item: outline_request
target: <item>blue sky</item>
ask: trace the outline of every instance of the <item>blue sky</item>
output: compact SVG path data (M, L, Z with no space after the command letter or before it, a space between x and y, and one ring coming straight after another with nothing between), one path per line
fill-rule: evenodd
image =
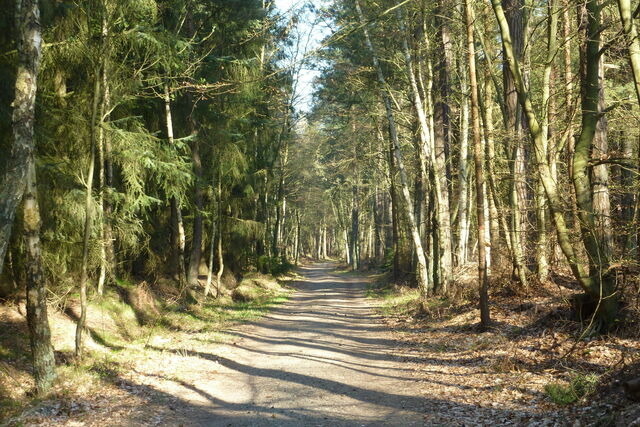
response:
M293 60L294 62L307 55L308 52L318 48L320 42L328 33L328 29L312 24L316 16L305 14L304 19L300 21L297 30L298 37L300 38L300 50L297 54L298 58ZM310 69L303 67L300 71L296 91L297 99L295 107L301 111L308 111L311 106L313 90L314 90L313 83L314 79L318 74L317 70ZM275 0L275 5L282 13L289 14L303 6L307 0ZM326 0L312 2L318 7L327 1Z

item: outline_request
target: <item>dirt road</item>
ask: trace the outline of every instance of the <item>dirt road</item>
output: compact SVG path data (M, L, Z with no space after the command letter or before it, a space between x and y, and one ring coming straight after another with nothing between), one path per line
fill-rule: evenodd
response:
M366 278L361 275L335 274L332 264L315 264L302 269L303 279L297 284L298 290L289 301L253 323L241 325L223 335L207 330L151 335L143 347L129 351L117 370L111 371L108 358L101 371L112 385L84 398L53 400L33 408L23 422L11 425L66 426L390 426L529 426L638 425L637 407L628 404L619 392L617 401L564 408L553 407L544 393L544 387L556 379L549 369L539 369L539 339L525 336L529 341L512 344L514 326L508 325L480 335L473 326L478 316L474 311L464 311L442 321L414 323L401 316L382 319L374 311L375 300L365 298Z
M187 379L180 380L180 389L165 390L180 399L171 405L172 417L157 420L163 424L182 423L186 425L237 426L293 425L297 426L344 425L424 425L425 400L419 397L419 384L403 360L399 342L395 341L373 312L370 301L365 298L365 282L361 278L332 274L331 264L316 264L302 269L305 280L299 283L299 289L288 303L277 308L254 324L242 326L231 332L231 342L207 347L208 353L189 354L198 357L205 363L194 363Z

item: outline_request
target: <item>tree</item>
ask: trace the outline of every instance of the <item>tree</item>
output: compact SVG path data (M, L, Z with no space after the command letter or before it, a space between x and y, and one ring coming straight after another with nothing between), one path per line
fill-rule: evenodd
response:
M35 106L39 69L40 67L42 43L39 6L37 1L23 0L16 5L16 25L18 29L18 49L19 57L16 81L13 118L14 140L13 163L4 182L8 191L14 190L11 196L3 194L0 200L4 203L5 220L12 219L14 213L6 211L10 204L18 204L24 191L23 210L23 218L27 257L27 322L29 327L33 366L37 392L44 393L50 388L55 377L55 362L48 320L46 294L46 280L43 273L40 237L41 220L37 197L36 172L34 156L35 140L34 136ZM9 230L11 223L5 223ZM0 256L4 258L4 252Z

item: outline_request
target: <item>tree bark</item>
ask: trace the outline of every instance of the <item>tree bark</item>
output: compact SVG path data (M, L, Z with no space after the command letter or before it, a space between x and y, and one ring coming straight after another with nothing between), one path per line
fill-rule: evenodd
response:
M638 182L634 172L626 168L622 168L620 178L623 191L622 199L621 220L631 225L634 223L634 218L637 214L636 209L638 198ZM635 258L638 254L638 231L632 227L628 227L622 242L624 251L623 257L631 257ZM634 158L634 143L639 141L626 133L622 133L621 137L622 143L622 151L623 157L638 168L638 159L637 154Z
M38 394L43 394L50 388L56 376L55 369L55 361L48 318L46 295L46 280L43 269L41 252L40 231L41 223L37 197L36 172L33 156L29 158L27 182L23 205L24 217L24 226L27 262L27 321L30 333L30 344L32 352L33 370Z
M525 264L525 254L524 243L526 239L525 224L524 219L527 212L522 208L526 202L526 185L524 171L524 155L522 111L518 103L518 97L513 77L508 67L503 67L503 88L505 111L505 125L509 140L507 146L511 146L511 153L510 162L512 179L510 189L510 206L511 210L510 227L510 236L512 251L513 265L518 279L523 286L527 286L527 270ZM511 34L513 52L517 60L521 61L524 48L524 0L502 0L502 4Z
M103 92L101 74L101 67L95 71L94 79L94 88L89 133L90 139L89 162L87 174L85 180L86 191L85 196L85 214L83 236L83 245L80 282L79 286L80 302L80 313L77 323L75 341L75 354L77 358L82 358L84 347L84 330L86 326L87 304L87 290L89 278L88 268L89 258L89 249L91 241L91 230L94 211L93 206L93 184L95 169L96 154L99 135L99 128L101 119L100 112L102 106Z
M433 138L431 138L434 157L433 161L436 195L438 230L439 256L437 260L439 281L434 284L437 291L443 294L447 292L452 273L453 261L452 239L450 210L449 183L451 175L449 158L451 139L451 109L449 105L449 93L451 89L449 78L453 73L453 53L448 14L451 9L449 5L441 5L438 15L443 17L438 24L438 33L442 47L439 64L437 62L439 101L434 104L434 126L431 127ZM407 42L406 35L403 39L403 43ZM420 99L420 94L416 91L416 96ZM405 58L408 50L405 46ZM408 61L412 61L410 55Z
M218 265L218 269L216 277L217 288L216 289L216 298L220 297L220 293L222 285L221 281L224 270L223 238L223 227L222 202L222 192L221 175L219 170L218 172L217 188L218 210L218 238L217 243Z
M485 188L485 179L484 170L485 156L480 125L479 101L475 53L474 20L474 12L468 0L464 0L466 34L471 100L471 112L473 132L476 197L477 232L478 250L479 302L481 327L486 329L490 324L490 315L488 299L488 274L486 250L484 192Z
M174 271L178 277L179 287L183 288L187 283L185 260L185 235L181 209L175 196L171 196L170 200L172 229L171 247L172 257L174 260ZM173 122L169 86L165 83L163 96L165 111L165 121L168 143L173 146L174 140Z
M640 42L636 25L632 15L630 0L617 0L619 12L624 32L627 38L629 58L634 81L634 87L636 92L637 100L640 106Z
M534 144L534 149L539 176L543 183L556 229L559 244L576 279L588 296L600 302L605 302L600 308L599 317L607 324L613 320L611 314L616 312L617 304L604 283L597 277L592 277L580 261L574 248L564 216L563 203L558 193L557 182L553 179L545 149L540 124L534 111L530 96L521 74L520 65L513 52L511 39L508 24L499 0L492 0L492 6L500 28L504 50L509 68L514 76L519 101L527 117L529 128ZM574 169L584 171L588 164L589 151L581 154L576 146L576 156L581 155L577 167L574 157ZM587 193L580 196L590 198L589 185L586 185ZM591 247L591 242L584 241L585 248ZM595 133L595 121L591 121L591 128ZM592 44L598 45L597 39L598 35L592 33L596 39ZM582 189L585 183L580 181L577 186ZM596 14L590 19L597 19L599 11L595 10ZM589 216L585 211L581 214L589 220ZM591 46L592 53L597 53L597 49ZM591 114L597 111L594 107ZM597 108L597 92L595 102ZM589 142L585 133L585 141ZM583 152L585 147L579 147ZM578 180L584 179L578 175ZM597 72L595 74L597 85ZM598 28L594 24L593 29ZM595 4L591 3L592 9Z
M467 261L469 236L470 232L469 228L468 215L469 172L468 167L469 160L468 158L469 152L468 148L469 136L469 100L465 96L461 101L461 128L459 146L460 144L458 175L458 180L459 184L458 191L458 212L457 216L458 224L458 236L457 259L458 265L464 265ZM466 70L462 69L461 80L462 94L468 93L468 87L466 75Z
M300 247L301 229L301 223L300 214L298 210L297 209L295 213L296 225L296 230L294 256L294 264L297 266L299 262Z
M413 62L406 35L403 34L402 43L404 53L406 70L409 80L410 95L412 99L420 127L419 135L421 144L419 153L421 172L424 177L428 177L426 165L429 165L430 171L429 175L432 179L431 188L433 189L437 221L434 228L434 238L437 243L437 251L433 258L436 265L433 269L434 274L433 287L429 292L437 291L446 295L452 266L451 249L451 232L449 212L448 189L444 164L445 153L443 148L441 153L437 153L432 139L429 125L415 76ZM398 7L397 16L401 32L405 32L404 19Z
M543 74L542 95L542 102L543 108L541 130L542 146L546 157L550 165L551 170L555 171L556 160L555 151L555 146L552 148L549 141L550 135L550 119L552 98L551 97L551 85L553 70L553 63L557 50L557 35L558 19L557 0L549 0L547 7L548 22L547 29L547 54L545 66ZM547 256L547 237L546 233L547 217L547 202L543 183L539 179L536 185L535 201L536 199L536 215L538 232L536 262L537 260L537 276L539 281L543 281L547 280L549 273L549 268ZM553 172L554 181L557 174Z
M203 174L200 153L200 142L195 130L196 129L191 118L189 120L192 133L195 137L192 147L192 159L195 178L194 189L194 214L193 231L190 256L189 261L189 268L187 278L187 282L190 289L198 286L198 275L202 251L203 225L203 193L202 184Z
M598 0L586 0L583 8L579 6L585 24L585 41L581 54L582 70L581 74L582 122L580 134L576 142L573 160L573 183L575 190L583 242L589 258L589 294L598 307L599 319L604 326L611 325L617 312L617 305L612 274L609 270L610 254L607 240L603 235L603 231L597 224L597 214L592 191L592 182L589 172L589 164L601 117L601 89L600 81L601 71L600 32L600 5Z
M353 195L351 215L350 247L351 267L353 271L358 270L360 266L360 252L359 248L360 244L360 225L359 221L360 217L359 206L359 195L357 184L353 186Z
M40 13L37 1L29 0L16 0L16 15L18 66L16 71L15 96L13 103L12 121L14 140L5 175L0 187L0 274L3 269L3 265L10 240L17 207L22 199L25 189L29 159L32 155L35 145L34 137L35 103L37 88L37 80L42 53L41 48L42 41L41 36Z
M22 0L16 2L16 25L18 32L17 46L18 52L18 64L12 115L14 142L10 161L0 194L0 273L10 236L17 205L24 196L23 209L23 216L27 271L26 285L27 307L27 317L34 375L37 393L42 394L49 390L55 377L55 362L48 319L46 299L46 283L42 262L40 236L41 221L37 197L36 174L34 157L35 141L34 135L35 107L38 77L40 67L42 42L41 35L40 12L37 0Z
M108 78L108 30L105 12L103 8L101 19L101 50L102 48L100 77L103 92L101 98L99 111L97 144L99 189L98 206L101 221L100 236L100 268L97 289L98 295L103 295L105 283L114 272L114 259L113 236L110 222L111 206L110 202L105 199L109 197L106 190L112 184L111 148L105 132L104 124L109 115L108 111L110 104L110 90Z
M405 202L406 208L406 214L408 219L410 231L418 260L418 264L416 269L418 285L424 295L426 295L431 291L427 287L428 274L425 255L415 219L412 209L413 203L409 190L409 185L393 113L391 100L387 90L387 82L370 38L368 28L358 0L355 0L355 4L361 25L362 25L366 44L372 58L372 61L376 70L378 80L381 86L380 90L385 108L386 117L388 122L390 135L393 146L393 152L401 183L401 192Z
M204 296L205 298L210 294L211 290L214 262L215 247L216 237L216 224L215 219L212 219L210 244L209 246L208 269L206 283L205 281Z
M487 197L489 206L490 224L490 232L492 245L491 256L491 266L499 265L503 258L499 248L501 243L507 244L508 239L501 239L500 230L500 222L504 220L499 208L500 204L497 187L494 179L495 175L494 165L496 157L495 150L495 142L494 138L492 94L491 85L485 82L484 100L482 108L480 108L481 113L486 144L486 160L485 167L487 178ZM486 75L484 80L488 82L490 76ZM486 71L487 75L490 72Z

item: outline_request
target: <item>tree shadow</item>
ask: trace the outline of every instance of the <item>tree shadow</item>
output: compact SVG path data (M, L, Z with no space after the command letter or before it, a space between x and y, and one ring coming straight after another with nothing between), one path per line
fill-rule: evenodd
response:
M125 349L126 347L121 346L110 342L97 331L93 328L85 324L85 329L89 334L92 339L97 343L112 350L116 350L116 351ZM73 311L71 307L65 307L64 314L77 323L79 319L78 314Z

